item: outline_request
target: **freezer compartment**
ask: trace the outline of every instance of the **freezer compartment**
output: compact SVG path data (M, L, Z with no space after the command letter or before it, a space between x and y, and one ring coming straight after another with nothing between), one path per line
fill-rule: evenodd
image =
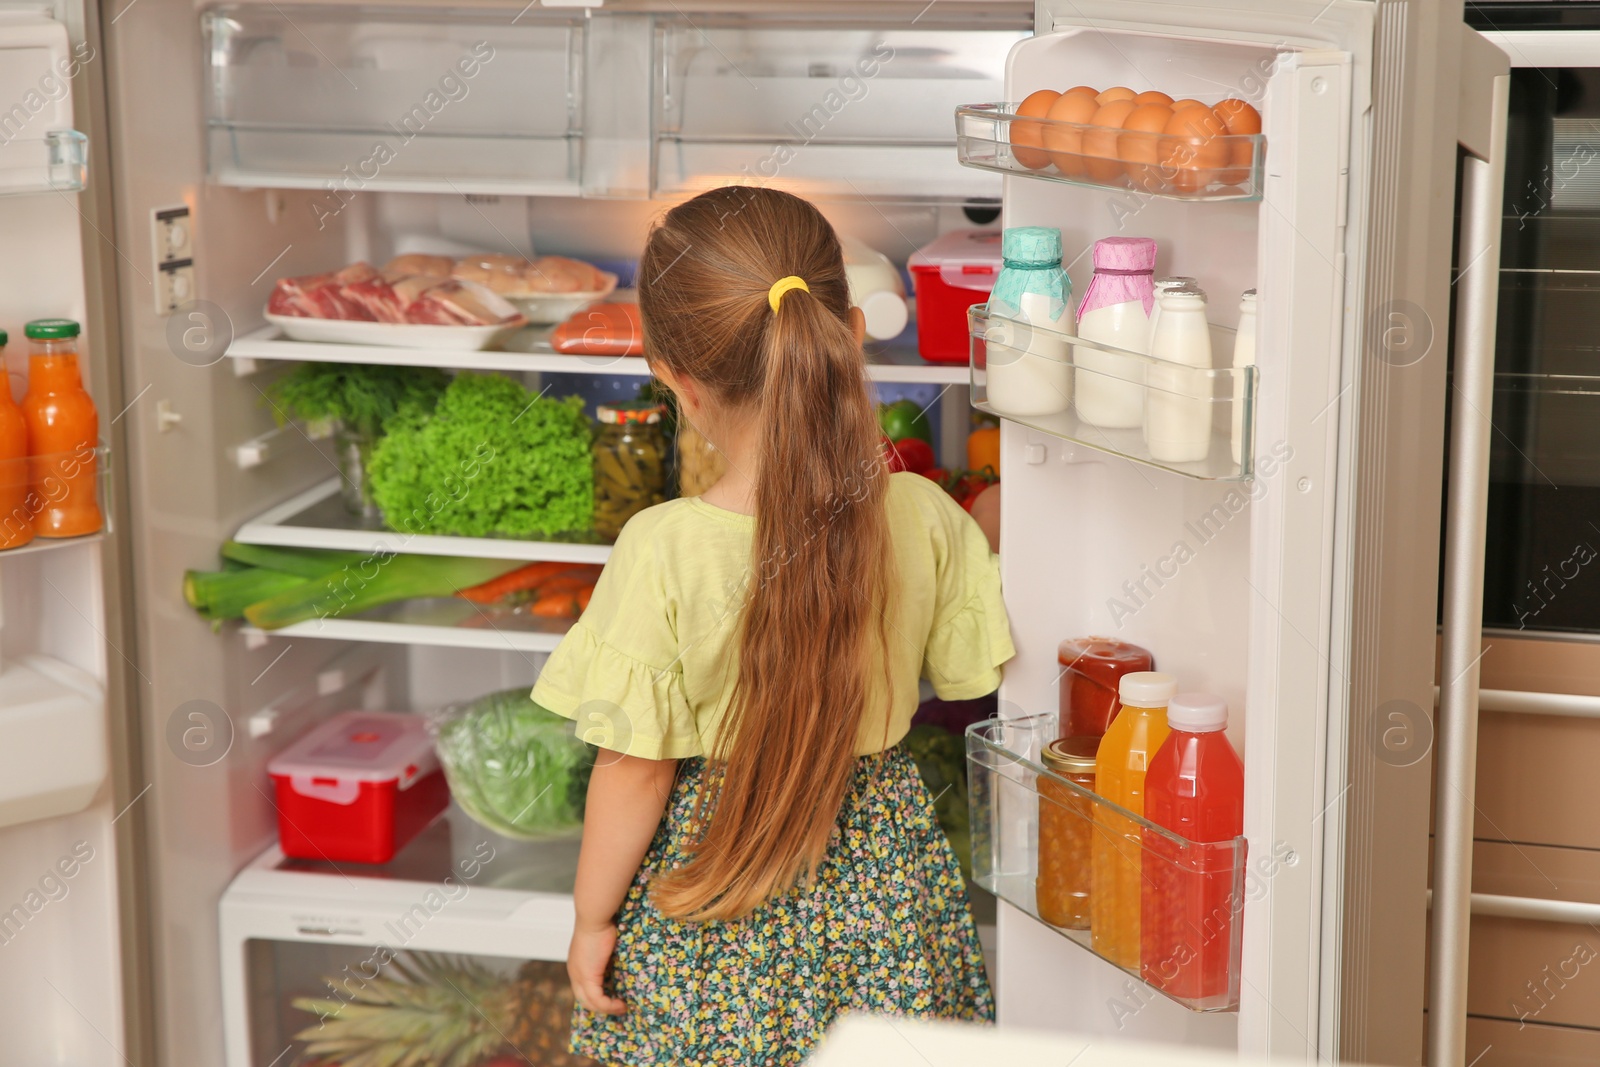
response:
M319 217L337 215L356 192L386 189L572 196L579 191L582 142L582 16L532 9L515 18L471 8L437 12L345 6L272 4L217 7L202 14L208 177L224 185L327 189Z
M1223 135L1206 138L1122 130L1056 120L1018 117L1015 103L981 103L956 108L957 154L965 166L1103 189L1132 190L1142 195L1189 201L1260 200L1265 139L1262 135Z
M1245 838L1216 843L1192 843L1044 768L1037 760L1044 746L1058 735L1056 715L994 719L970 726L967 738L973 881L1073 943L1116 966L1172 1000L1195 1012L1236 1011L1239 1002L1246 854ZM1104 898L1119 883L1135 882L1139 891ZM1138 929L1137 961L1131 957L1126 930ZM1109 915L1112 921L1091 932L1091 915L1096 925Z
M50 192L78 192L84 188L87 180L87 137L73 130L51 130L41 137L17 138L0 141L0 195L17 195Z
M1010 12L938 26L939 10L925 24L910 28L881 18L832 14L827 16L684 14L660 17L656 25L655 60L659 78L653 106L654 190L663 194L690 193L740 181L769 184L808 196L872 197L905 200L999 196L997 181L962 169L951 154L950 110L962 102L1001 92L1005 55L1025 34L1027 24Z
M1044 328L990 315L986 304L969 308L972 402L976 408L1093 449L1202 480L1242 481L1251 478L1257 366L1196 368L1091 342ZM1235 331L1214 324L1210 325L1213 357L1225 358L1233 351Z

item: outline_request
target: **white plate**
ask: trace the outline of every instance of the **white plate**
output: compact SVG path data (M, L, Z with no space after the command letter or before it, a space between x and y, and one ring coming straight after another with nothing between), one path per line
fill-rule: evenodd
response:
M527 294L498 294L522 312L529 322L536 324L554 324L559 323L581 310L610 296L617 286L617 276L608 272L601 272L607 280L603 289L591 292L531 293Z
M293 341L396 347L402 348L481 351L493 347L505 337L528 324L525 319L483 326L417 324L325 319L269 314L264 317Z

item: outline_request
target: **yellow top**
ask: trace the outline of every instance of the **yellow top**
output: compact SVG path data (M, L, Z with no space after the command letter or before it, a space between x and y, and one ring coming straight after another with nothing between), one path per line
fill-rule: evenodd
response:
M754 518L709 505L698 498L682 498L646 509L626 523L586 611L550 656L531 695L536 704L577 721L579 737L601 747L644 758L673 759L708 754L728 707L737 670L738 617L750 571ZM885 498L899 575L889 650L893 696L874 700L860 729L857 752L864 755L893 746L905 736L918 702L918 677L926 677L942 699L971 699L994 691L1000 682L999 666L1015 655L999 583L998 562L977 524L940 487L918 474L892 474Z

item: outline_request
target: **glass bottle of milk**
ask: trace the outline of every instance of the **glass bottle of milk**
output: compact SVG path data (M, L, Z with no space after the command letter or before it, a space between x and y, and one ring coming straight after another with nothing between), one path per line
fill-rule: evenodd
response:
M1152 339L1160 316L1160 305L1159 298L1162 293L1172 289L1187 286L1198 287L1197 279L1187 276L1172 276L1155 280L1153 286L1155 301L1150 314L1150 331Z
M1244 367L1256 366L1256 318L1257 290L1249 289L1242 294L1239 309L1240 314L1231 364L1236 370L1233 383L1233 397L1231 421L1231 448L1233 463L1238 464L1242 460L1244 401Z
M988 300L988 326L984 335L986 356L985 390L988 403L996 414L1018 417L1049 415L1067 411L1071 400L1071 373L1065 339L1072 335L1071 285L1061 265L1062 250L1060 229L1045 227L1017 227L1004 229L1002 240L1002 269Z
M1161 311L1156 334L1152 339L1150 355L1162 362L1151 363L1146 377L1147 391L1144 434L1152 459L1166 463L1205 461L1211 445L1212 399L1212 378L1202 372L1212 369L1213 363L1205 293L1193 285L1170 289L1159 298Z
M1094 275L1078 310L1078 337L1110 348L1142 355L1149 352L1151 312L1154 306L1152 279L1157 247L1154 239L1115 237L1098 240L1093 249ZM1075 410L1080 421L1101 428L1137 428L1143 421L1145 363L1079 344L1074 349Z

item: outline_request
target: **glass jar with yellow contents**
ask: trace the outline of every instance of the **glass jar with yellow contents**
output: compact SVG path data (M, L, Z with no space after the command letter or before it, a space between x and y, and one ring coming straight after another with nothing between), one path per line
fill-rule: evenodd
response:
M666 499L667 445L661 424L664 408L654 403L619 403L601 406L596 410L600 427L593 446L596 532L608 539L615 539L628 519L638 512Z
M1039 917L1050 925L1068 929L1088 929L1090 925L1090 903L1094 814L1090 799L1047 776L1041 775L1037 788L1040 796L1036 904ZM1091 791L1095 783L1095 764L1099 738L1090 736L1077 736L1055 740L1043 752L1044 767L1062 778Z

